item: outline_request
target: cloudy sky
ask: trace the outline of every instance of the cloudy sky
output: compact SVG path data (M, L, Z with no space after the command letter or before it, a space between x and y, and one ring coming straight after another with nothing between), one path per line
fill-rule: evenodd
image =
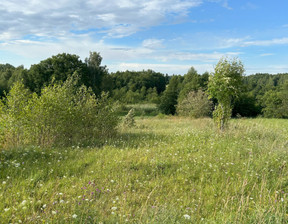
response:
M89 51L99 52L103 58L103 62L111 72L119 70L136 70L149 69L170 74L185 74L192 65L199 72L212 71L213 67L222 56L237 57L244 63L246 74L253 74L257 72L279 73L288 71L288 18L287 14L288 0L126 0L59 0L55 1L39 0L0 0L0 64L8 63L16 66L23 65L27 68L53 55L64 52L79 55L82 60L89 56Z

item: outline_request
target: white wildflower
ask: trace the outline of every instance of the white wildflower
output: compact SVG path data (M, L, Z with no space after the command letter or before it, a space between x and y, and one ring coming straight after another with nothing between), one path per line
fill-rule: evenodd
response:
M23 200L21 203L22 207L23 206L28 202L25 200Z
M76 219L78 217L76 216L78 215L74 214L73 213L72 218Z
M185 219L190 219L191 218L190 215L186 214L184 216Z
M111 210L115 211L116 209L117 211L117 207L112 207Z

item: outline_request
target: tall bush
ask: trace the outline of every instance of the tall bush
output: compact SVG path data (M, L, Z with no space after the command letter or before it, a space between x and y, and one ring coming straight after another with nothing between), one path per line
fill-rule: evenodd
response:
M17 82L6 96L0 103L0 128L2 144L8 143L8 144L13 142L13 146L18 146L27 142L29 138L29 132L27 128L29 123L28 116L30 107L28 106L32 96L30 92L26 89L22 83Z
M90 144L94 142L107 137L115 133L118 122L118 118L114 112L112 103L109 100L107 94L102 94L101 98L96 97L92 90L84 86L76 88L78 79L76 74L61 84L52 84L42 89L40 97L36 94L30 94L21 83L16 83L10 92L7 96L6 100L1 107L2 114L0 119L2 128L2 144L7 146L32 145L50 146L55 145L61 145L65 146L79 144Z
M199 91L191 91L182 101L178 103L177 110L178 115L191 117L193 118L206 117L211 115L212 111L212 104L211 100L209 100L207 95L201 90L197 90Z

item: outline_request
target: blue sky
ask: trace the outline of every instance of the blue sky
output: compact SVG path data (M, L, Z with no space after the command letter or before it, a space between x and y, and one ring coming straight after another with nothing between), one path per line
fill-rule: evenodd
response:
M185 74L192 65L200 73L207 71L211 72L218 61L222 56L237 57L244 63L246 74L263 73L277 73L288 72L288 18L287 14L288 0L150 0L85 0L60 0L56 1L36 0L0 0L0 64L9 63L15 66L23 65L27 68L53 55L64 52L79 55L82 60L89 56L89 51L99 52L103 58L103 62L111 72L119 70L133 70L152 69L166 74Z

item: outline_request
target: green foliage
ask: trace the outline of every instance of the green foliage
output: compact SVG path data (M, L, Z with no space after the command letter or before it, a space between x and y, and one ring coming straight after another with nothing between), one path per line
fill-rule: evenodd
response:
M148 89L147 92L146 98L149 103L151 103L158 104L160 100L160 98L157 92L157 88L155 86L153 89L151 88Z
M5 95L4 92L8 93L13 83L17 81L17 80L20 81L22 77L22 74L24 70L23 66L20 66L16 68L13 66L9 64L0 64L0 97L4 96Z
M102 62L102 58L99 52L90 52L89 58L84 59L87 66L88 70L88 71L85 78L84 84L89 87L91 87L94 92L98 96L102 91L106 91L111 90L111 83L112 79L108 76L108 71L106 67L101 65Z
M15 67L9 64L0 64L0 98L5 96L4 92L8 93L15 82L23 80L26 87L39 95L44 87L50 85L52 81L55 83L64 83L74 72L78 73L80 79L77 85L80 86L83 84L88 87L91 87L96 96L100 96L102 91L109 92L109 96L115 101L125 104L143 104L152 103L161 104L162 112L167 111L166 113L173 114L175 107L174 105L175 101L172 93L165 93L165 97L161 97L172 77L152 70L118 72L109 74L107 67L102 65L102 58L99 52L90 52L89 56L83 63L80 59L79 56L65 53L56 55L46 59L37 64L32 65L30 69L26 69L22 66ZM243 77L243 83L245 88L238 98L232 97L231 105L234 105L232 109L232 116L240 115L247 117L255 117L259 115L269 117L286 117L287 105L285 100L285 91L282 90L285 84L288 80L288 73L273 75L265 73L260 73ZM201 89L206 92L209 74L208 71L201 75L192 67L182 78L178 87L178 92L177 103L181 102L189 92ZM272 102L267 102L269 91L277 92L276 97L282 105L278 105L271 97ZM277 112L273 112L273 107L274 103L277 108ZM212 97L214 103L217 103L217 97ZM173 103L168 106L169 101ZM166 109L163 108L166 104Z
M238 98L235 99L234 106L232 110L232 116L237 117L237 116L246 117L255 117L260 114L261 114L261 107L258 103L256 98L250 93L241 93Z
M208 88L208 93L210 98L214 98L217 100L218 104L215 109L213 113L213 117L218 126L220 130L223 130L231 116L232 112L233 105L232 104L232 100L238 96L240 92L242 85L242 76L244 72L244 68L240 60L235 59L229 60L226 58L222 58L216 65L214 73L209 77Z
M23 77L23 81L26 87L27 87L33 92L40 94L42 88L49 85L53 80L57 82L59 81L62 82L66 81L68 77L70 77L75 71L79 74L81 79L85 79L86 66L79 58L79 56L70 54L62 53L64 54L59 54L42 61L38 64L32 65L30 69L24 73ZM87 84L83 82L85 80L82 80L82 84Z
M188 73L184 75L184 78L181 89L179 93L178 102L181 102L187 95L188 94L193 91L197 91L201 89L204 90L208 89L207 88L207 84L209 75L209 73L204 73L203 75L199 75L195 69L193 68L195 67L191 67L188 72Z
M133 104L138 103L159 103L159 96L165 89L166 83L167 81L163 74L155 72L151 70L143 71L145 70L137 72L133 71L129 71L112 73L111 76L113 82L112 99L119 100L123 103Z
M169 115L167 114L172 114L173 116L176 112L176 109L177 101L180 90L182 79L182 77L180 76L173 76L169 82L169 84L165 91L164 92L160 100L159 108L160 112Z
M181 116L186 116L194 118L207 117L211 115L212 109L212 103L208 98L208 96L201 90L197 90L199 91L193 91L188 94L182 101L178 103L177 109L177 113Z
M269 90L271 91L266 92L262 99L263 106L263 110L262 110L265 117L270 118L288 118L288 80L282 87L279 91L275 91Z
M31 100L31 96L30 92L26 89L22 83L16 82L5 99L1 102L0 106L1 108L0 126L2 134L2 138L0 143L9 144L11 143L11 146L21 146L21 144L26 144L27 140L31 137L29 131L25 128L29 123L28 114L30 114L30 110L29 103Z
M75 89L79 80L76 75L71 77L62 84L52 84L42 89L40 97L36 94L30 94L21 83L16 83L7 96L5 103L1 105L2 110L1 123L3 127L3 140L2 144L7 147L13 147L23 145L39 145L44 146L89 144L109 136L115 132L118 123L118 119L114 114L111 102L109 102L107 94L102 94L101 98L96 98L95 94L91 90L84 86Z

